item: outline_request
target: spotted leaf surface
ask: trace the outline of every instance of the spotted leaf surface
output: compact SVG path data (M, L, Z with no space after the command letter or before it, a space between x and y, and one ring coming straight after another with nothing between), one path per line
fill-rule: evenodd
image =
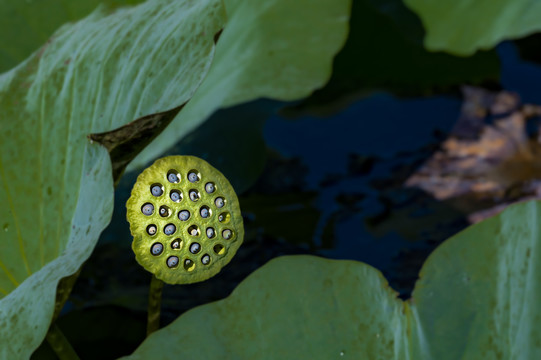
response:
M240 284L228 298L190 310L167 327L151 335L128 359L145 359L155 357L164 359L207 358L234 359L427 359L536 359L541 357L541 307L541 247L540 230L541 203L532 202L514 205L498 216L472 226L442 244L427 260L423 267L411 300L405 302L398 299L379 271L361 262L329 260L310 256L288 256L275 259L256 271Z
M490 49L503 40L519 38L541 30L541 23L539 19L541 15L541 2L529 0L515 0L511 1L503 0L480 1L474 0L441 0L437 1L425 0L404 0L405 4L418 14L422 21L427 32L424 42L427 49L434 51L445 51L459 55L470 55L480 49Z
M147 270L163 281L170 284L186 284L205 280L215 275L231 260L242 242L244 234L243 223L238 200L234 190L226 178L217 170L205 161L194 156L170 156L158 160L139 175L127 204L127 216L134 239L132 245L137 261Z
M60 279L73 273L88 258L101 232L110 220L113 194L111 166L106 149L87 139L87 134L111 130L143 116L174 108L187 101L205 76L213 57L214 49L214 34L222 28L225 16L221 1L172 1L155 0L130 8L117 9L114 13L100 8L82 21L61 27L40 50L14 69L0 76L0 205L0 354L0 358L13 359L27 358L43 339L52 317L57 283Z
M330 78L333 58L343 45L347 36L351 0L265 0L264 3L250 0L223 0L229 17L217 44L215 60L206 78L191 100L164 132L159 135L131 164L131 168L139 167L154 159L203 122L216 110L263 97L288 101L302 98L308 95L317 88L322 87Z

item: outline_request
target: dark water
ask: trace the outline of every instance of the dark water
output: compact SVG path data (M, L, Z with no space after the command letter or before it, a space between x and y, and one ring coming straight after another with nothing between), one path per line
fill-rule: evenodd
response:
M394 228L389 221L402 211L402 216L410 218L419 217L423 218L435 210L422 200L422 194L418 191L402 189L402 184L410 173L431 154L439 139L438 134L446 133L453 125L460 109L460 99L448 97L433 97L422 99L401 100L385 93L377 93L355 103L344 111L327 118L303 117L293 121L272 115L265 125L264 132L267 145L282 156L288 158L298 158L307 171L303 190L307 192L313 191L317 194L311 204L318 212L318 218L314 228L303 233L309 234L316 253L329 258L359 260L367 263L384 272L389 278L392 287L400 291L403 296L407 296L415 279L411 277L411 270L396 265L403 251L424 251L428 248L426 242L437 243L441 241L441 236L451 235L456 229L436 237L422 236L421 231L430 232L432 224L421 225L418 234L405 234L401 228ZM403 278L406 272L410 285L406 287L395 282Z

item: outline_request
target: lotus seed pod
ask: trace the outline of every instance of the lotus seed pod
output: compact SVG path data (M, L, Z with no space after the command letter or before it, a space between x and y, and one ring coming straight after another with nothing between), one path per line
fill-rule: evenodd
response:
M127 217L133 238L132 248L139 264L159 279L170 284L185 284L203 281L217 274L232 258L243 241L244 229L238 199L230 183L220 172L203 160L192 156L170 156L158 160L138 176L127 204Z

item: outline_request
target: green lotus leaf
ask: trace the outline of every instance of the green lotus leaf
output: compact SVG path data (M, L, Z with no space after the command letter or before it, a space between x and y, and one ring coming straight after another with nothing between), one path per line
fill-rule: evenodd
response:
M110 220L113 194L111 163L106 149L87 139L88 134L112 130L144 116L175 108L189 100L208 70L214 54L214 36L224 25L224 9L220 0L180 1L153 0L134 7L119 9L112 13L100 8L83 20L61 27L43 47L22 64L0 76L0 185L0 299L0 358L12 359L27 358L44 338L53 314L57 284L60 279L74 273L89 256L101 232Z
M27 58L36 50L62 25L70 21L78 20L92 12L100 3L108 6L108 9L112 10L122 5L131 5L142 2L143 0L43 0L36 1L30 0L22 1L18 0L0 0L0 35L0 73L8 70Z
M502 0L485 1L467 0L442 0L438 1L424 0L404 0L404 3L419 15L427 32L424 42L426 48L432 51L445 51L459 55L470 55L479 49L490 49L503 40L522 37L541 30L541 23L539 19L541 12L541 3L527 0L516 0L512 1Z
M346 43L335 58L331 79L325 86L300 103L294 105L283 112L290 116L297 116L307 113L326 115L339 111L350 103L375 91L388 91L401 96L424 96L446 92L454 92L464 83L477 84L489 81L498 81L500 72L499 59L496 51L479 52L469 57L460 57L440 52L428 52L423 45L424 32L420 19L399 0L354 0L350 23L350 32Z
M316 2L312 0L265 0L264 4L258 1L242 0L224 0L228 17L226 25L217 45L215 59L206 78L194 96L167 129L139 154L130 165L131 169L142 166L159 156L164 150L170 147L205 120L218 108L231 106L263 97L281 100L295 100L306 96L327 82L331 74L333 57L343 45L347 36L351 0L320 0Z
M541 306L541 250L540 227L541 205L538 201L513 205L500 215L470 227L442 244L427 260L422 269L411 300L399 300L379 271L361 262L332 260L309 256L288 256L275 259L256 271L241 283L228 298L190 310L168 326L150 336L128 359L218 359L322 359L342 358L365 359L536 359L541 357Z

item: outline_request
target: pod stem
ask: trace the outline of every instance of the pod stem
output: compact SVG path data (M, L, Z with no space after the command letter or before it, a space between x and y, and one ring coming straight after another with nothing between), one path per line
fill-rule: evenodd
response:
M147 331L147 337L155 331L159 329L160 325L160 316L161 306L162 292L164 284L163 282L155 277L155 275L152 275L149 292L148 314Z
M52 324L49 329L46 335L46 339L50 346L56 354L60 360L80 360L77 354L60 329L56 324Z

